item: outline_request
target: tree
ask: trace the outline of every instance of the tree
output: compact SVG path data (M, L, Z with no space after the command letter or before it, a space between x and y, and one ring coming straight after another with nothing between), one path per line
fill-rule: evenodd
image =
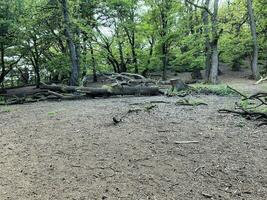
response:
M71 65L71 70L70 85L75 86L75 85L79 85L79 72L80 68L79 63L79 58L77 52L77 46L75 46L75 45L72 32L70 19L69 14L68 6L67 4L67 0L62 0L60 1L62 8L64 23L64 33L66 37L68 45L71 61L72 67Z
M203 6L194 3L188 0L185 0L189 3L199 8L204 10L203 17L204 29L206 41L205 49L206 55L206 80L211 83L213 84L217 84L218 82L219 57L218 56L218 41L220 36L222 32L222 30L218 31L218 18L219 0L214 0L213 7L213 13L209 8L210 0L205 0L205 2ZM209 14L210 18L211 26L211 31L207 28L209 23L208 16ZM211 39L209 39L209 35L211 35Z
M219 0L214 0L214 10L211 16L212 30L211 49L211 67L209 77L209 81L213 84L219 83L218 82L218 71L219 67L218 48L218 42L219 38L218 27L218 4Z
M255 79L257 79L259 77L258 66L258 45L257 40L256 25L254 17L253 7L252 2L252 0L247 0L247 6L249 18L249 23L251 31L252 38L253 44L253 52L251 64L252 73L252 77Z
M16 46L20 44L20 28L18 20L21 14L21 8L20 1L18 1L12 0L12 2L8 2L4 0L0 0L0 18L1 16L0 25L0 64L1 68L0 75L0 83L2 87L6 76L12 71L14 66L20 61L21 57L22 57L20 53L16 51Z

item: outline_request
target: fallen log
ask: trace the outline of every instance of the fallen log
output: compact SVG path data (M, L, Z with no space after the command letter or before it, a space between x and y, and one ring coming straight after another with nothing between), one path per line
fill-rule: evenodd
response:
M40 88L41 89L45 89L57 92L70 93L77 92L77 88L79 87L73 86L58 85L52 84L54 85L48 85L44 83L41 83Z
M54 92L75 93L84 93L88 96L93 97L103 97L121 95L127 95L148 96L159 95L160 93L159 88L155 86L120 86L118 85L114 87L101 88L81 87L70 86L54 85L50 85L42 84L41 87L42 89L46 89L50 90Z
M124 85L106 86L101 88L79 87L74 86L56 85L47 85L43 83L40 85L41 89L24 95L21 97L14 95L11 96L7 95L2 95L4 102L0 102L0 105L8 105L28 103L41 101L48 100L76 100L88 98L101 97L105 97L123 95L145 96L149 96L158 95L162 94L158 87L154 86L143 86L139 85L135 86L122 86Z

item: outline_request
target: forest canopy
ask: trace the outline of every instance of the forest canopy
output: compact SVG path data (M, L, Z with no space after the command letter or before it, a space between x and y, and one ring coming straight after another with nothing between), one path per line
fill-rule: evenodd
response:
M80 85L84 75L92 76L93 81L97 81L98 74L109 72L121 73L125 72L138 73L145 76L149 73L160 72L161 78L166 81L168 71L178 72L197 72L205 69L205 77L207 82L218 83L219 63L226 63L231 70L238 71L244 66L251 68L251 75L255 80L262 74L266 74L267 64L267 4L265 0L201 0L66 0L0 0L0 82L3 88L19 85L35 84L39 86L42 81L75 85Z

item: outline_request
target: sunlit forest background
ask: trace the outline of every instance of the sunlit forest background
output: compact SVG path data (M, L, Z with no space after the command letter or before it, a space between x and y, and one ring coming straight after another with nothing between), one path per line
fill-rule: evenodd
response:
M265 74L267 67L267 5L265 0L227 0L221 1L215 0L66 0L0 0L0 82L3 87L10 87L33 84L39 86L40 82L59 83L74 85L80 85L82 80L86 76L96 81L100 73L114 72L118 73L125 72L137 73L147 76L151 73L159 73L160 78L164 80L168 77L168 73L193 72L197 78L204 78L208 82L217 83L220 70L220 63L225 63L230 70L237 71L247 68L251 69L251 77L256 79ZM206 70L204 74L200 74L200 70Z

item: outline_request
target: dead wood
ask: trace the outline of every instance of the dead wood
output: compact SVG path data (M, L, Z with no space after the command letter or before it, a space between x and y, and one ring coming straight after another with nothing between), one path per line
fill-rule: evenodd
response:
M248 97L239 91L233 88L228 85L227 84L227 88L228 88L238 94L246 99L248 98Z
M179 91L187 89L189 86L186 84L180 79L172 79L171 78L170 83L172 87L171 91Z
M184 100L178 100L175 104L175 105L190 106L196 106L205 105L209 105L203 102L191 102L187 99L182 99Z
M250 96L247 96L243 94L235 89L228 86L229 88L237 93L244 98L240 101L242 102L247 101L256 104L256 106L245 106L241 103L236 103L236 108L232 110L228 109L221 109L217 111L220 113L230 113L234 114L239 115L249 120L261 121L260 122L259 126L267 125L267 112L265 111L264 110L264 105L266 109L267 102L267 98L266 100L267 94L267 93L263 92L261 92L254 94ZM245 103L248 104L250 103Z
M178 144L190 144L199 143L199 141L176 141L173 143Z
M108 88L100 88L80 87L70 86L54 85L50 85L42 84L40 87L43 89L47 89L56 92L75 93L84 93L88 96L95 97L114 96L119 95L147 95L149 96L156 95L160 94L159 88L155 86L124 86L118 85Z
M258 84L262 83L262 82L267 80L267 75L266 77L262 77L261 75L260 79L254 84Z

